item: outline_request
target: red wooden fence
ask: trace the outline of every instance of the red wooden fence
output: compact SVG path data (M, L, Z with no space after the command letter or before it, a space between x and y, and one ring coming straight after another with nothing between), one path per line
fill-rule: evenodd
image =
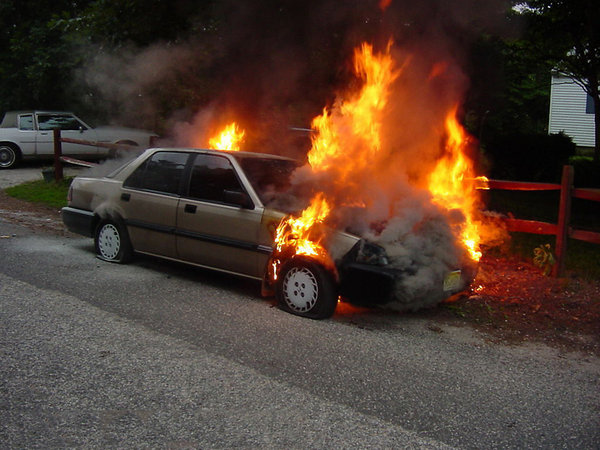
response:
M560 191L560 197L558 219L558 224L544 222L518 219L504 219L508 231L555 235L556 239L555 251L556 255L556 263L553 269L553 276L562 276L564 273L568 238L580 240L593 243L600 244L600 233L577 229L571 226L571 208L572 198L577 198L600 202L600 189L585 189L573 187L574 170L572 166L564 166L563 168L561 184L521 182L498 180L489 180L488 185L490 189L516 190L529 191L554 190Z

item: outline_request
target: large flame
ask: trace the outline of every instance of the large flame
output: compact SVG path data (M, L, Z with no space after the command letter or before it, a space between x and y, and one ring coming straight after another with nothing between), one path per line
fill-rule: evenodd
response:
M392 55L390 42L383 53L375 53L369 44L363 44L354 52L354 70L361 86L313 119L312 127L315 131L307 158L314 174L322 174L331 186L315 197L308 208L297 217L284 218L277 229L274 262L282 252L308 255L327 260L326 251L319 243L322 235L314 232L315 225L331 221L330 212L341 206L360 205L367 208L389 202L383 209L388 215L375 219L385 223L398 213L400 190L394 187L406 171L402 157L397 156L398 144L385 135L384 126L401 127L402 123L386 120L390 113L391 100L391 96L400 83L394 83L403 74L404 66L398 67ZM433 164L423 154L420 175L412 181L414 189L423 188L423 180L432 200L448 218L457 242L461 242L471 258L476 261L482 256L479 248L480 232L477 216L478 201L473 163L465 151L470 140L456 118L457 106L446 112L445 124L440 127L442 115L424 117L422 122L432 125L426 128L440 136L425 142L432 143L428 154L439 152L439 142L442 142L443 157ZM437 63L422 80L423 84L438 82L446 73L447 63ZM420 135L414 134L421 144L426 141ZM274 279L277 275L277 265L274 265ZM372 225L372 231L377 234L377 227ZM402 107L414 107L410 103ZM414 130L406 130L407 136Z
M351 173L360 171L369 164L381 149L382 115L387 104L391 83L398 77L398 72L394 70L394 62L390 53L391 41L384 54L374 54L372 46L365 43L355 50L354 59L355 74L364 81L363 86L355 96L342 103L335 117L325 107L323 114L313 119L312 126L317 132L313 137L308 159L312 169L316 171L333 170L336 174L340 184L346 184ZM357 155L356 142L360 147L361 154Z
M381 148L381 115L386 105L390 85L398 75L393 69L393 60L390 54L391 41L383 55L374 55L372 46L365 43L354 52L354 66L356 75L364 81L362 88L355 96L341 105L335 119L327 108L313 120L312 127L318 132L313 136L311 149L308 154L308 159L311 169L316 172L327 171L333 172L338 185L351 185L350 175L365 168ZM314 242L312 234L315 225L325 222L336 199L326 200L322 192L311 200L310 206L302 212L299 217L292 217L282 220L276 232L276 255L286 250L294 253L312 256L325 260L329 259L326 251L318 242ZM350 129L354 140L358 139L365 154L359 157L348 149L349 143L339 131L341 127ZM354 201L364 204L359 198Z
M456 232L467 249L472 259L477 261L483 256L479 249L480 233L480 226L475 217L479 204L479 199L476 189L478 178L474 176L473 162L466 156L465 151L468 141L467 134L457 120L456 108L448 114L445 124L447 136L444 156L438 162L435 168L429 175L428 188L432 195L435 203L448 210L461 210L465 219L458 224Z
M209 139L209 148L213 149L233 151L237 151L241 150L241 144L243 141L245 135L245 131L239 128L238 124L235 121L226 126L215 136Z

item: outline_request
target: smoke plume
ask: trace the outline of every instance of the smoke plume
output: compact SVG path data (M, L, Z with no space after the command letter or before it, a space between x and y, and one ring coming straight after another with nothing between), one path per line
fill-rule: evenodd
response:
M216 3L214 33L200 41L189 37L176 43L157 44L143 49L133 47L99 52L80 75L94 95L90 101L109 111L122 124L158 130L172 145L204 147L214 129L234 119L247 131L247 150L278 154L304 159L311 145L290 131L290 127L308 127L326 106L342 141L342 155L334 167L316 173L304 167L294 175L294 189L305 190L306 180L319 187L335 205L330 225L349 230L385 247L393 265L407 275L398 283L396 309L415 309L441 300L433 287L440 287L445 273L463 265L469 259L453 231L464 219L458 211L448 211L433 203L426 189L427 177L444 152L445 119L451 109L459 107L470 84L463 71L469 44L480 32L502 32L501 25L507 2L500 0L490 2L427 0L420 2L392 1L270 1L242 2L230 0ZM354 138L341 112L349 95L361 87L351 68L352 50L363 42L372 43L377 51L384 51L389 41L397 75L391 84L386 106L378 117L380 146L375 154L360 152L370 143ZM298 207L300 195L292 195L274 205L289 210ZM338 171L342 161L349 171L342 176Z

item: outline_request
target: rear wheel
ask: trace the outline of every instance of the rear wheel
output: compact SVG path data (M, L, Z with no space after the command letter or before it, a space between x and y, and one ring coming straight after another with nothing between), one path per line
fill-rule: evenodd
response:
M18 160L19 154L18 150L12 145L6 144L0 144L0 169L6 169L13 168L16 164Z
M116 221L110 220L103 220L97 227L95 235L95 245L96 253L99 258L109 262L124 263L131 259L133 253L130 241L124 225Z
M279 305L282 309L294 314L315 319L321 319L331 317L335 310L337 303L337 298L334 281L330 273L320 265L312 261L299 258L295 258L289 261L282 267L277 285L276 293Z

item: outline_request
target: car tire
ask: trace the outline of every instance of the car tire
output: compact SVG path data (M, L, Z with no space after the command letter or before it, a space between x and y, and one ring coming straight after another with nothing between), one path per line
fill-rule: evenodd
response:
M14 145L8 144L0 144L0 169L7 169L14 168L18 161L20 156L19 150Z
M333 277L324 267L317 263L307 259L297 257L284 264L280 272L276 288L276 295L280 308L295 315L316 319L324 319L332 316L337 305L337 298L335 284Z
M129 261L133 254L132 248L126 228L121 222L110 220L103 220L98 225L96 229L94 241L96 254L98 258L108 262L125 263Z

